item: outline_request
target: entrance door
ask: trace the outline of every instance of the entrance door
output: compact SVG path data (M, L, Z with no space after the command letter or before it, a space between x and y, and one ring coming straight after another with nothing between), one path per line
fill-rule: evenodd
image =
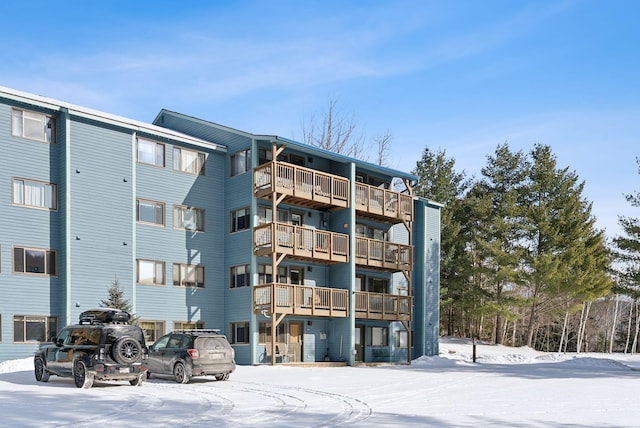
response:
M355 351L356 349L355 360L357 362L364 362L365 348L365 325L355 325Z
M289 357L292 362L298 362L302 361L303 349L303 342L304 322L293 322L293 321L289 323L290 328L289 343Z

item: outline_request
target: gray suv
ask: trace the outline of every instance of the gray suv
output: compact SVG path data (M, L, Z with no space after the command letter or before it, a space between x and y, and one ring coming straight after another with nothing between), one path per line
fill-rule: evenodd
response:
M143 331L137 326L126 324L130 318L130 314L121 310L109 308L99 308L83 312L80 316L79 324L67 326L53 339L53 343L42 343L34 356L34 367L36 381L47 382L51 375L73 378L76 388L90 388L95 380L128 380L131 385L140 386L146 378L145 367L141 364L148 356L148 351L145 345Z
M147 375L172 375L177 383L188 383L192 376L214 375L218 381L226 381L235 369L235 351L229 344L226 337L217 330L198 330L176 330L158 339L154 344L149 347L149 357L146 364L148 369Z

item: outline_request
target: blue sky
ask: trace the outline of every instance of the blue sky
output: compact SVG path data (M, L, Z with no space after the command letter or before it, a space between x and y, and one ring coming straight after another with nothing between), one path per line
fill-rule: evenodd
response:
M611 235L618 234L617 215L640 216L622 195L640 190L640 179L635 161L640 152L640 1L401 1L118 1L34 1L1 3L0 14L3 18L0 70L1 85L148 122L164 107L252 133L271 134L301 140L303 121L314 114L321 115L330 99L337 100L340 114L357 119L360 130L370 138L389 132L393 137L388 167L411 171L425 148L444 149L460 168L475 176L499 143L507 142L512 149L530 150L536 142L552 146L560 167L569 167L586 183L585 197L591 201L598 225Z

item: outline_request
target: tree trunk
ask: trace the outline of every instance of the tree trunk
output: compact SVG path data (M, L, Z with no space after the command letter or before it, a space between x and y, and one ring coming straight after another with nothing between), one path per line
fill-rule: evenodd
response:
M585 305L583 302L583 307L581 313L578 333L577 344L577 353L581 353L584 342L587 321L592 302L588 301Z
M617 317L619 305L619 294L616 294L615 305L612 324L610 341L609 342L609 353L613 353L613 346L614 342L616 325L617 321Z
M625 354L629 352L629 346L631 334L631 327L633 315L634 302L630 303L629 317L627 329L627 334L624 352Z
M631 348L631 354L635 354L637 350L635 349L637 348L638 336L640 328L640 316L639 312L638 301L636 300L635 299L634 304L636 308L635 330L635 332L633 342L633 344Z
M565 316L562 330L560 342L558 348L558 352L561 353L565 337L565 334L569 316L569 312L568 309L565 313Z

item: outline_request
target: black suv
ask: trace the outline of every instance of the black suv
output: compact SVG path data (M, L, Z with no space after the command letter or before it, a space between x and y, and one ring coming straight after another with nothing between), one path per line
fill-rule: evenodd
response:
M131 385L139 386L145 381L146 375L142 362L149 356L145 344L143 332L139 327L126 324L130 318L130 314L121 310L109 308L98 308L80 313L79 324L63 328L52 343L41 344L34 358L35 377L37 381L48 382L50 375L73 377L75 385L79 388L90 388L95 380L128 380Z
M235 369L235 353L224 335L219 334L219 330L198 330L177 330L159 338L154 344L149 347L149 356L147 364L148 369L147 374L172 375L177 383L188 383L192 376L198 376L213 375L218 381L226 381Z

